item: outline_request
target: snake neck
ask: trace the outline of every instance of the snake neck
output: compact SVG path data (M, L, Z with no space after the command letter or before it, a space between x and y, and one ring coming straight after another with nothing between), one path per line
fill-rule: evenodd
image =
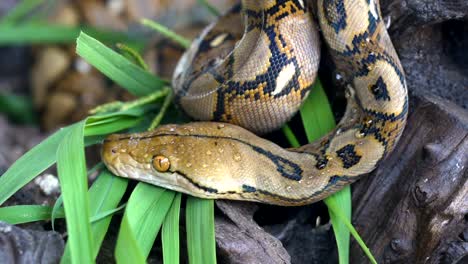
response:
M338 126L336 132L352 128L356 129L358 137L372 137L385 147L385 155L393 149L403 130L406 120L408 104L406 84L404 72L383 22L378 2L373 0L369 1L363 0L350 1L334 0L319 0L317 4L317 14L322 33L340 75L349 84L347 90L348 104L347 113ZM350 19L351 15L362 16L362 19Z

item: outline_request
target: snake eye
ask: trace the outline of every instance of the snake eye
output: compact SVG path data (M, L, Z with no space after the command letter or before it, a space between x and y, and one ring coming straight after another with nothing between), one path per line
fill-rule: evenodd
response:
M154 157L152 163L155 169L160 172L165 172L169 170L170 166L170 162L168 158L164 156L160 155Z

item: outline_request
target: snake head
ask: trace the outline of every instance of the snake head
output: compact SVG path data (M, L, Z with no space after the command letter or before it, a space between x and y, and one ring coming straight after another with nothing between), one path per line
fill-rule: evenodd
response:
M252 136L252 133L229 124L199 122L190 124L162 126L153 131L130 135L122 134L116 134L108 136L103 143L101 155L103 161L109 170L118 176L141 181L204 198L209 198L220 193L241 191L245 175L240 169L258 165L247 158L252 148L239 143L235 140Z
M260 201L276 204L289 205L293 204L289 198L281 200L279 196L290 197L300 199L296 204L310 201L302 198L309 189L301 187L305 184L313 184L317 188L325 186L329 179L325 177L317 177L311 181L302 179L312 174L313 166L304 166L299 164L309 164L313 156L284 149L267 140L263 139L240 127L229 124L210 122L197 122L181 125L170 125L162 126L151 132L127 135L111 135L104 142L102 149L102 159L105 164L115 175L148 183L202 198L209 198ZM269 194L268 198L264 197Z

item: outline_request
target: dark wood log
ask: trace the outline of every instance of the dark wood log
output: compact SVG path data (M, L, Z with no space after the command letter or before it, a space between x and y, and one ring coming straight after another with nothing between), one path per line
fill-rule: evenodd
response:
M398 146L389 158L382 163L377 170L353 185L353 223L379 261L379 263L450 263L468 254L468 242L464 234L468 229L468 112L451 103L434 97L417 97L411 100L412 110L403 136ZM356 243L352 247L352 263L365 263L366 259Z
M465 50L468 50L468 1L464 0L381 0L382 14L388 25L392 41L398 53L406 74L408 89L419 94L437 95L456 103L468 110L468 54Z
M5 222L0 222L0 263L15 263L19 264L36 263L59 263L59 262L64 250L64 242L61 235L57 232L53 231L44 231L28 230L4 223Z
M279 263L290 263L290 257L286 250L278 239L269 234L257 225L253 219L253 214L258 208L255 204L242 202L224 201L217 201L217 205L225 215L216 217L216 237L218 248L218 254L221 258L221 263L236 263L240 264L249 263Z

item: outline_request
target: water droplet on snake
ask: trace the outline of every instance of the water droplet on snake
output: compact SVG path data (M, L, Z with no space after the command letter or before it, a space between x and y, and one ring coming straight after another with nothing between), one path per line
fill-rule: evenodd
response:
M355 137L358 138L363 138L365 135L366 134L361 131L359 129L357 132L356 130Z
M315 225L316 227L320 226L321 222L321 217L319 216L317 216Z
M224 128L226 126L223 124L218 124L217 128L220 129Z
M206 164L202 164L203 169L204 168L207 168L209 166Z
M190 163L186 163L186 167L190 167L189 168L193 165Z
M206 153L207 155L211 155L213 153L209 150L207 150Z
M221 153L225 152L224 151L224 149L222 148L218 148L218 152Z
M240 161L241 159L241 155L239 154L235 154L233 157L235 161Z
M170 132L174 132L175 130L174 126L173 128L172 126L169 130Z
M286 189L287 191L291 191L292 187L291 186L287 186Z

